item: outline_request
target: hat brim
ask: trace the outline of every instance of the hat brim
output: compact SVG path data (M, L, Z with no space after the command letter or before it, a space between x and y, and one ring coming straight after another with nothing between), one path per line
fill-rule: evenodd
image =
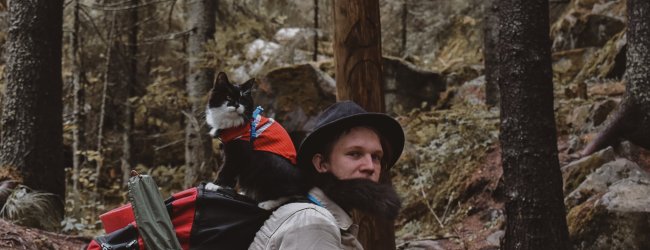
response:
M300 168L314 168L312 162L313 155L323 146L323 143L329 140L328 136L331 136L334 131L360 126L367 126L373 128L386 139L391 148L391 159L387 159L387 167L390 168L395 164L401 155L404 145L404 132L399 123L391 117L382 113L372 113L371 112L353 115L338 119L321 126L308 135L301 143L297 156L297 163Z

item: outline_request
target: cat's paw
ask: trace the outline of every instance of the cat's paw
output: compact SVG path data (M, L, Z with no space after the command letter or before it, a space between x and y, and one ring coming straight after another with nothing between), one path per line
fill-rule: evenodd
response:
M289 197L283 197L278 199L272 200L270 200L258 203L258 207L267 210L272 210L284 204L288 201L289 201Z
M217 137L218 131L218 129L216 128L212 128L209 133L212 137Z
M211 182L210 182L205 185L205 190L209 191L213 191L215 192L222 188L222 187Z

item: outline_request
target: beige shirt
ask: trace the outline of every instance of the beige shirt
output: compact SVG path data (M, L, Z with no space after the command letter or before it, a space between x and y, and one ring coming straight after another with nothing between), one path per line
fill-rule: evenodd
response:
M249 250L300 250L315 249L319 250L342 249L351 250L358 249L364 249L356 238L358 226L353 223L351 218L344 210L331 200L318 188L314 188L308 192L312 197L316 199L320 205L304 202L289 203L278 208L258 231L252 244L250 245Z

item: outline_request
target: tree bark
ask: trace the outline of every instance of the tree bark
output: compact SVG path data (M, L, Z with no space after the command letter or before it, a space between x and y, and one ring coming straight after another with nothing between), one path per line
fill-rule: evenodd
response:
M190 1L188 8L190 14L188 22L188 30L192 30L189 36L187 49L188 59L188 73L186 89L188 93L191 106L191 112L188 116L188 121L186 125L186 151L185 155L187 168L188 172L185 176L185 186L189 187L209 177L214 169L215 160L212 154L212 144L205 122L202 117L205 110L205 105L203 98L207 93L214 77L214 70L203 66L203 57L204 47L207 42L214 39L215 25L215 1L209 0Z
M314 44L313 61L317 61L318 59L318 39L319 19L319 7L318 0L314 0Z
M491 107L497 106L499 102L499 94L498 83L500 78L497 65L498 55L496 52L495 47L498 43L499 36L498 27L498 20L496 0L486 0L484 3L484 45L485 85L485 102L486 106Z
M381 75L381 30L379 16L379 4L377 0L362 0L342 1L334 1L333 10L335 27L334 44L334 53L336 66L337 100L352 100L368 110L379 112L385 110Z
M103 133L105 124L107 106L108 88L111 83L112 76L111 66L113 63L113 51L115 42L113 37L116 27L116 15L113 13L110 21L111 25L108 32L107 39L106 39L108 43L106 49L106 60L101 99L101 103L99 113L99 121L97 131L97 144L96 149L98 156L96 163L96 172L97 176L95 180L95 191L97 191L100 183L100 179L102 175L104 158L103 151L104 153L103 142L104 137Z
M401 25L402 23L401 38L401 54L403 57L407 55L407 33L408 12L408 0L403 0L402 6Z
M498 63L501 79L499 83L501 98L501 130L500 139L502 150L502 160L506 198L506 231L502 248L507 250L516 249L569 249L568 234L562 188L562 180L558 158L556 131L553 109L553 90L549 30L548 0L499 0L498 5L499 36L509 41L497 44Z
M123 146L121 162L122 178L122 185L126 187L130 176L131 169L133 168L132 145L133 122L134 120L132 108L131 98L134 94L134 90L137 83L137 56L138 48L137 44L138 40L138 8L133 8L128 11L128 31L128 38L126 58L126 69L127 80L124 85L125 94L124 107L123 129L124 129L122 138ZM137 6L139 2L138 0L130 0L130 6Z
M381 33L379 4L377 0L339 0L333 2L333 15L335 28L334 41L334 53L336 65L337 100L350 100L354 101L367 110L373 112L381 112L385 111L382 84L381 53ZM359 225L359 233L358 238L365 249L395 249L394 222L379 219L356 212L352 216ZM381 181L390 183L390 174L386 171L381 174Z
M2 116L2 142L0 146L0 166L9 172L17 172L24 184L34 189L56 194L63 200L65 196L65 179L63 162L62 79L61 69L62 49L62 30L63 0L37 0L32 1L9 1L9 27L6 45L7 50L6 88ZM62 215L63 205L60 211Z
M612 117L605 127L595 138L591 143L585 147L581 154L588 155L599 150L616 143L623 139L628 140L637 145L650 149L650 104L650 2L639 0L627 0L628 27L627 36L628 43L626 69L626 73L627 79L625 96L617 112Z
M75 0L73 14L73 30L71 34L71 45L70 56L72 68L72 78L73 94L74 98L73 103L73 148L73 174L72 178L73 184L73 190L76 194L78 190L79 176L79 172L82 167L85 158L82 154L85 150L86 145L85 130L85 114L84 110L85 100L85 95L83 83L81 81L83 74L82 55L80 49L79 37L80 35L80 20L79 18L80 4L79 0Z

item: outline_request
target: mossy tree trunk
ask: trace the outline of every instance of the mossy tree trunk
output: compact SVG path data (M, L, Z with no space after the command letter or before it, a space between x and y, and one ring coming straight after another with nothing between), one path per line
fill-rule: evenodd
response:
M186 126L186 148L185 159L188 171L185 176L185 187L192 186L201 181L209 178L214 168L215 161L212 152L212 143L205 125L204 115L206 104L203 99L210 87L214 76L214 69L206 68L204 62L205 58L204 51L207 41L214 40L215 26L216 1L210 0L189 1L188 12L189 10L188 30L191 30L188 40L187 48L188 60L188 72L186 87L191 108Z
M333 2L333 12L335 29L334 40L334 54L336 66L337 100L350 100L354 101L367 110L373 112L381 112L385 111L382 85L381 52L381 32L379 6L379 0L338 0ZM358 239L365 249L395 249L394 222L378 219L356 212L352 215L359 225L359 232ZM390 174L386 171L381 174L381 182L390 182Z
M625 96L618 110L611 118L605 127L586 148L582 151L582 155L588 155L622 140L628 140L637 145L650 149L650 1L642 0L627 0L628 25L627 38L627 54L626 73L627 79Z
M548 0L501 0L497 2L499 35L502 42L495 45L498 58L497 70L501 78L499 82L501 115L500 141L502 149L502 160L506 198L506 231L502 249L510 250L517 249L558 249L569 249L565 207L563 201L562 180L558 158L556 131L553 107L553 90L549 30Z
M9 1L9 26L6 47L7 56L6 81L6 91L3 100L2 125L0 151L0 166L5 174L13 172L22 177L22 182L31 188L55 194L63 199L65 195L65 180L63 160L62 77L61 69L63 0L34 0L30 1ZM64 214L61 206L60 214Z

